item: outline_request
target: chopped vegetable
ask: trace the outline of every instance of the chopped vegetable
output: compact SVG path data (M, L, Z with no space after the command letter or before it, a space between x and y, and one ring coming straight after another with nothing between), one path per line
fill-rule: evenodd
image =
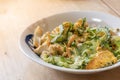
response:
M111 29L105 26L106 27L97 27L89 26L86 18L82 18L80 19L74 23L70 22L64 22L53 30L54 31L48 32L47 31L44 35L40 35L42 34L42 29L39 27L36 28L34 34L33 40L33 44L36 48L34 50L35 53L39 55L45 61L54 65L55 65L68 68L77 69L95 69L102 68L108 66L110 66L120 61L120 37Z

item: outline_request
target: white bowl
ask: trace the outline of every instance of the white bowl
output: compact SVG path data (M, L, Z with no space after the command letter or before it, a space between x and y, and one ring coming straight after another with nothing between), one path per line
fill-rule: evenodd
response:
M91 70L84 70L72 69L56 66L49 63L45 62L31 50L28 46L25 41L26 36L29 34L33 34L34 30L38 24L39 25L44 29L44 32L52 30L52 29L60 24L65 21L75 22L76 21L80 18L86 17L88 22L88 23L93 24L93 23L98 25L102 25L104 26L108 24L110 26L116 28L120 26L120 19L112 15L104 13L98 12L93 12L87 11L89 12L74 11L76 12L68 12L62 13L47 17L36 22L26 28L22 33L19 40L19 46L22 52L28 57L34 61L44 66L57 70L71 73L80 74L86 74L99 72L112 69L113 68L120 66L120 62L117 63L111 66L103 68Z

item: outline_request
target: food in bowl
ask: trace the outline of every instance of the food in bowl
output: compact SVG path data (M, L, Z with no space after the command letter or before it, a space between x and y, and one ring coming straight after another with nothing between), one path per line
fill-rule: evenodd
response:
M34 32L34 35L32 39L33 40L32 44L34 47L33 51L38 55L39 55L41 59L42 59L46 62L51 63L51 64L63 67L75 69L96 69L105 67L110 66L116 63L120 60L120 38L117 34L119 30L118 28L116 31L106 26L104 27L93 26L89 26L86 20L86 18L82 18L75 22L76 23L68 22L63 22L62 24L55 28L50 32L49 31L43 34L43 29L39 26L37 26Z

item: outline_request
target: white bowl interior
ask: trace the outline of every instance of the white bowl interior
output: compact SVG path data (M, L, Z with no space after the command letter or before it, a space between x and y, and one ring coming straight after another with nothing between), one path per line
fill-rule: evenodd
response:
M78 70L65 68L57 66L47 63L40 59L40 57L35 54L28 46L25 42L25 39L28 34L33 34L34 30L38 24L40 26L43 28L44 32L49 31L50 31L54 28L62 23L62 22L67 21L74 22L78 20L80 18L86 17L88 22L89 24L90 22L90 25L96 24L97 25L108 26L108 25L114 28L118 28L120 25L120 19L116 17L109 14L107 14L99 12L83 12L77 11L75 12L68 12L54 15L40 20L27 27L22 33L20 37L19 44L20 48L24 54L36 62L40 64L48 67L51 68L58 70L72 73L81 74L85 74L98 72L111 69L120 65L120 62L117 63L111 66L99 69L91 70Z

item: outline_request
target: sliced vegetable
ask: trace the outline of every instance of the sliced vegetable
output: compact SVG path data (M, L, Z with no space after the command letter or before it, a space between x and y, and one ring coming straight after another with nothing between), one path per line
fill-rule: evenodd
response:
M120 61L120 37L116 35L118 34L118 32L113 34L114 31L111 29L105 26L106 27L94 27L88 26L86 18L82 18L77 21L78 22L73 23L69 22L64 22L53 30L52 32L48 33L46 33L42 36L40 32L40 30L35 30L35 33L33 34L39 33L40 37L37 36L37 39L35 35L34 38L38 40L34 40L32 41L37 41L33 43L37 43L36 49L34 49L34 52L39 55L45 61L54 65L60 66L63 67L75 69L96 69L112 65L119 61ZM37 31L39 32L36 32Z

